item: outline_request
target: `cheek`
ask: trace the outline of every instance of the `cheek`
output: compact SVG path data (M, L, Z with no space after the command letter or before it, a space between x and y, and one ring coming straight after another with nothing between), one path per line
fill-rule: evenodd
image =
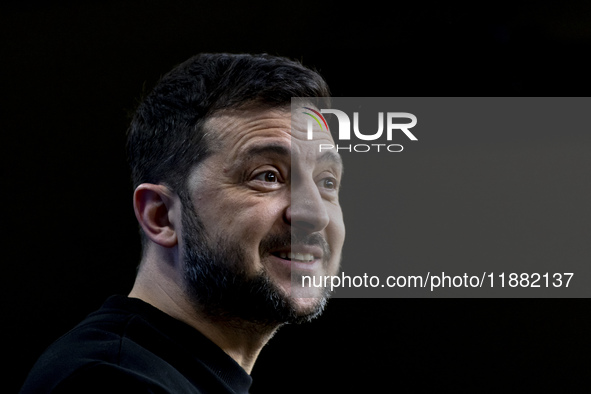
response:
M271 200L252 196L249 198L242 196L220 198L219 196L214 200L215 202L207 213L208 222L219 236L227 237L231 237L234 241L238 241L246 247L256 243L256 248L262 238L271 232L277 221L281 219L281 212L279 204Z
M333 249L333 253L337 253L340 254L344 242L345 236L345 228L342 211L340 206L331 206L328 208L330 220L330 223L327 229L327 234L330 242Z

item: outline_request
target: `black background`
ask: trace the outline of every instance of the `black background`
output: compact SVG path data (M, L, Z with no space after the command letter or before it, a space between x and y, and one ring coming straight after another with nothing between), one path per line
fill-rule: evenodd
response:
M0 24L2 43L2 235L3 289L2 326L7 392L16 391L42 350L114 293L127 293L131 288L140 251L124 149L127 120L143 90L150 89L164 72L198 52L265 52L299 59L325 76L335 96L588 96L591 89L588 55L591 42L591 6L586 2L476 2L472 5L420 2L357 3L335 2L232 2L154 1L48 2L2 2ZM496 300L334 299L324 316L311 325L282 328L261 354L253 373L255 394L285 392L394 391L399 388L474 391L539 387L556 384L569 391L589 389L580 382L588 379L591 323L588 300Z

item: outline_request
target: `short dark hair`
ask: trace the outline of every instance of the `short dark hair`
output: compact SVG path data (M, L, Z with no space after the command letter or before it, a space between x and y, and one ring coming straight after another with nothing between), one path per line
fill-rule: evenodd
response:
M271 108L289 106L292 97L329 97L330 93L326 82L317 72L305 67L301 63L284 58L265 54L258 55L221 53L217 54L199 54L182 63L163 76L154 88L143 100L135 112L128 131L127 149L134 190L141 183L165 184L177 193L184 193L186 179L191 168L208 156L208 142L204 135L203 125L207 119L217 111L254 104Z

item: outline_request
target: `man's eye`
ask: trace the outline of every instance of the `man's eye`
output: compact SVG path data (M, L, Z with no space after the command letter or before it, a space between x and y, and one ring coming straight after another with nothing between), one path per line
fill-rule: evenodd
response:
M337 183L336 179L332 178L326 178L321 181L322 182L322 186L327 189L331 189L332 190L337 188Z
M275 183L279 181L279 178L277 173L273 171L266 171L262 173L261 173L254 178L254 179L262 181L269 183Z

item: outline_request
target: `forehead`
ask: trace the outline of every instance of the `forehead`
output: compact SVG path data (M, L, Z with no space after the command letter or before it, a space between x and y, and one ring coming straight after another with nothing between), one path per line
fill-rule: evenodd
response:
M333 151L326 155L327 151L321 152L319 148L320 144L329 144L334 145L333 139L329 132L314 128L313 140L308 140L307 135L308 120L305 116L298 114L292 118L289 106L284 108L270 109L226 110L213 116L204 124L209 144L215 154L222 154L227 160L235 160L246 155L267 150L278 154L282 149L291 156L292 160L311 160L318 161L318 157L325 157L329 156L340 163L340 157ZM275 148L265 149L270 146Z

